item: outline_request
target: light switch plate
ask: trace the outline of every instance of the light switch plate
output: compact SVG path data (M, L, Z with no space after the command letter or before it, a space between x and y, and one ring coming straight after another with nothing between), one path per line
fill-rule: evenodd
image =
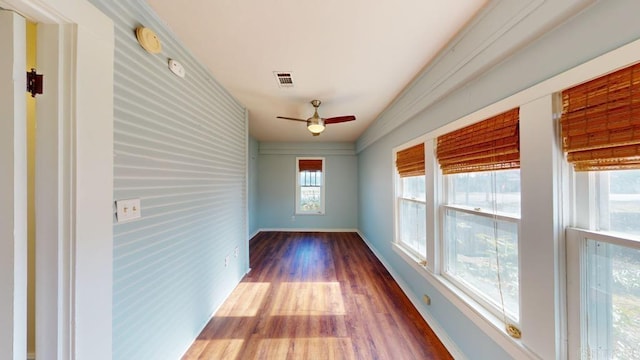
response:
M141 217L141 211L140 198L135 199L117 200L116 203L116 211L117 220L119 223L133 220Z

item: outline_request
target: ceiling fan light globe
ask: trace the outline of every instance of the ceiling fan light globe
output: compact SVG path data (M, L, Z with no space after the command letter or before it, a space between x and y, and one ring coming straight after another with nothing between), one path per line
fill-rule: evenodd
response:
M307 126L308 130L312 133L315 134L319 134L324 131L325 127L324 125L318 123L314 124L315 123L309 123Z

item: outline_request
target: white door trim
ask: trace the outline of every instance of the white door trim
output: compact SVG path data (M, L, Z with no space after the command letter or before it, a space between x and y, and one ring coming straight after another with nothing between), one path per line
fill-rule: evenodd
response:
M8 11L0 11L0 50L5 56L0 57L0 122L0 350L0 359L26 359L26 351L27 277L27 212L26 108L25 86L26 78L26 24L23 17Z
M112 288L113 214L112 210L113 188L113 68L114 38L112 21L86 0L0 0L0 7L11 9L40 24L52 24L39 28L40 39L57 39L38 55L39 67L48 69L45 75L45 94L38 99L38 155L47 150L49 158L36 159L37 169L50 179L37 175L36 183L37 235L36 245L37 289L36 311L37 315L36 348L38 359L112 359ZM53 284L45 283L45 279L53 279ZM43 236L49 236L51 242L43 240ZM21 197L15 207L22 206ZM12 260L20 260L21 254Z

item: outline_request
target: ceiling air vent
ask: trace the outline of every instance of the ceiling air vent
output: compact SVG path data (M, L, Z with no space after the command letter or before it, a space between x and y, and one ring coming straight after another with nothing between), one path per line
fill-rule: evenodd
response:
M273 73L276 77L278 82L279 87L293 87L293 83L292 76L291 72L277 72L277 71Z

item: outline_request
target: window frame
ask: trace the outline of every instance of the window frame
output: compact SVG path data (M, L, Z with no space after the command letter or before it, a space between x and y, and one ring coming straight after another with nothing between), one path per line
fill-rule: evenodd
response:
M326 161L325 157L296 157L295 178L295 215L325 215L325 204L326 182ZM320 186L320 210L305 210L301 209L301 194L303 186L300 181L300 160L318 160L322 161L322 165Z
M608 354L602 350L590 348L587 329L587 324L590 311L587 300L588 296L588 240L640 250L640 236L618 232L599 229L601 221L599 214L602 198L601 193L601 181L597 178L603 175L598 171L592 172L572 172L571 185L573 225L566 228L567 263L567 304L580 304L572 308L567 308L567 319L569 350L568 359L575 360L584 358L597 359L604 358L599 356Z
M401 145L393 149L392 163L393 173L394 203L394 235L392 245L397 249L402 252L412 260L412 262L418 263L422 267L426 267L429 262L427 258L429 251L429 223L428 219L429 215L428 207L429 191L428 175L429 168L427 160L431 142L425 141L424 137L419 137ZM420 144L424 144L425 158L425 175L422 175L425 182L425 197L424 201L410 198L404 198L402 195L403 191L402 182L402 178L399 173L396 164L397 154L404 150ZM400 216L400 203L404 200L424 205L425 209L425 217L424 221L425 231L425 253L421 253L411 247L401 239Z

